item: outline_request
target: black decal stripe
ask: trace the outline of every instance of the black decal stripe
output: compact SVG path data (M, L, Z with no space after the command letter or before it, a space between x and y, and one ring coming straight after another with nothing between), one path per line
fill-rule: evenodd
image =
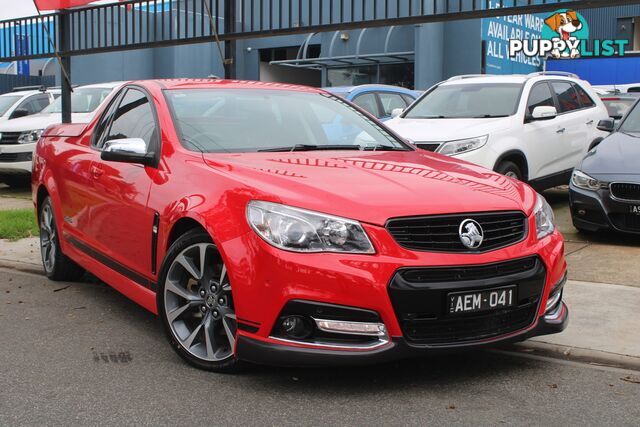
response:
M240 321L238 321L237 326L240 330L251 333L255 333L258 332L259 328L256 326L254 326L249 324L243 323Z
M65 236L68 242L87 255L104 265L142 286L155 292L158 284L133 271L107 256L83 243L74 237L65 234Z

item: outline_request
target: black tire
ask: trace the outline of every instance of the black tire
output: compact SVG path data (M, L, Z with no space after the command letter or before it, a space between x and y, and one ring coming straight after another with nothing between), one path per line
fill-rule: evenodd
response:
M30 176L21 174L19 175L15 175L4 175L0 176L0 182L4 183L10 187L20 189L25 188L25 189L30 187Z
M57 281L75 281L79 280L83 277L85 270L70 259L62 252L60 245L57 224L51 198L47 196L40 205L39 209L38 222L40 230L40 247L44 271L46 275L50 280Z
M207 246L208 265L212 270L215 264L216 273L202 273L203 278L199 280L188 274L186 269L183 273L184 281L191 284L189 290L193 296L201 295L205 288L220 274L219 286L222 293L223 283L227 283L228 289L227 303L228 312L233 312L233 304L230 285L227 277L226 282L222 279L226 272L226 268L209 234L199 229L194 229L179 237L171 246L165 258L160 272L157 293L157 303L159 319L170 345L178 355L191 365L199 369L221 373L235 373L243 367L243 363L233 354L233 346L237 330L235 325L232 329L233 343L227 337L226 346L220 349L230 353L222 360L205 360L209 353L209 347L203 350L205 334L209 334L209 327L215 338L211 341L216 347L215 355L228 331L220 329L228 318L224 315L217 320L213 320L212 314L215 308L204 305L204 299L195 303L202 310L208 310L204 313L189 308L172 320L170 324L166 308L174 302L166 300L182 300L175 304L176 310L187 305L176 293L167 288L169 274L176 275L175 265L179 256L184 256L192 248L199 246ZM181 327L190 335L199 327L195 324L208 325L207 319L211 322L209 326L200 327L201 332L195 333L199 338L198 343L185 348L184 339L180 339L172 326L173 323L182 323ZM198 346L205 353L199 358L192 349ZM214 300L222 294L215 294ZM207 288L207 297L211 294Z
M524 182L524 176L520 168L514 162L510 161L503 161L497 166L495 170L496 172L519 180Z

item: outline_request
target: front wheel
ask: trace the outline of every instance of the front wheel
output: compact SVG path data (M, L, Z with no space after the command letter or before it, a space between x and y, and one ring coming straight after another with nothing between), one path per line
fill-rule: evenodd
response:
M158 312L165 332L173 349L185 360L192 365L201 369L218 372L227 373L238 370L239 362L234 353L237 328L231 286L225 265L218 250L207 233L197 230L187 233L178 239L169 250L160 277L157 299Z
M518 166L514 162L508 161L503 161L497 166L495 171L508 177L516 179L520 181L524 181L524 176L522 172Z

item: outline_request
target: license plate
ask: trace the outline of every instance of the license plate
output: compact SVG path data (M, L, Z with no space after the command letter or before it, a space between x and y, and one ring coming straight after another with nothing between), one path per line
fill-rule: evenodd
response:
M630 213L634 215L639 215L640 217L640 205L631 205L630 207L629 205Z
M449 310L449 314L457 314L479 312L511 307L517 305L517 286L509 286L507 287L497 288L480 291L459 292L448 294Z

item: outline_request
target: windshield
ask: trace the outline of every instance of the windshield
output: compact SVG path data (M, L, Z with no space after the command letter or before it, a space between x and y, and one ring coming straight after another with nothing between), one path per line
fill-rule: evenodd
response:
M71 98L72 113L89 113L95 111L106 97L114 90L110 88L78 88L73 91ZM61 113L62 111L61 103L62 99L59 97L52 103L49 106L42 110L42 113Z
M517 110L517 106L522 88L522 84L486 83L480 84L459 84L439 86L433 90L412 106L404 117L417 119L424 118L483 118L512 116Z
M346 149L405 150L409 149L377 124L344 102L330 95L292 91L241 89L232 91L221 89L166 90L167 101L171 105L183 144L190 150L205 152L238 152Z
M13 105L19 100L21 99L21 96L0 96L0 116L4 115L11 107Z
M640 133L640 109L636 103L636 106L628 112L626 117L620 128L620 132Z

